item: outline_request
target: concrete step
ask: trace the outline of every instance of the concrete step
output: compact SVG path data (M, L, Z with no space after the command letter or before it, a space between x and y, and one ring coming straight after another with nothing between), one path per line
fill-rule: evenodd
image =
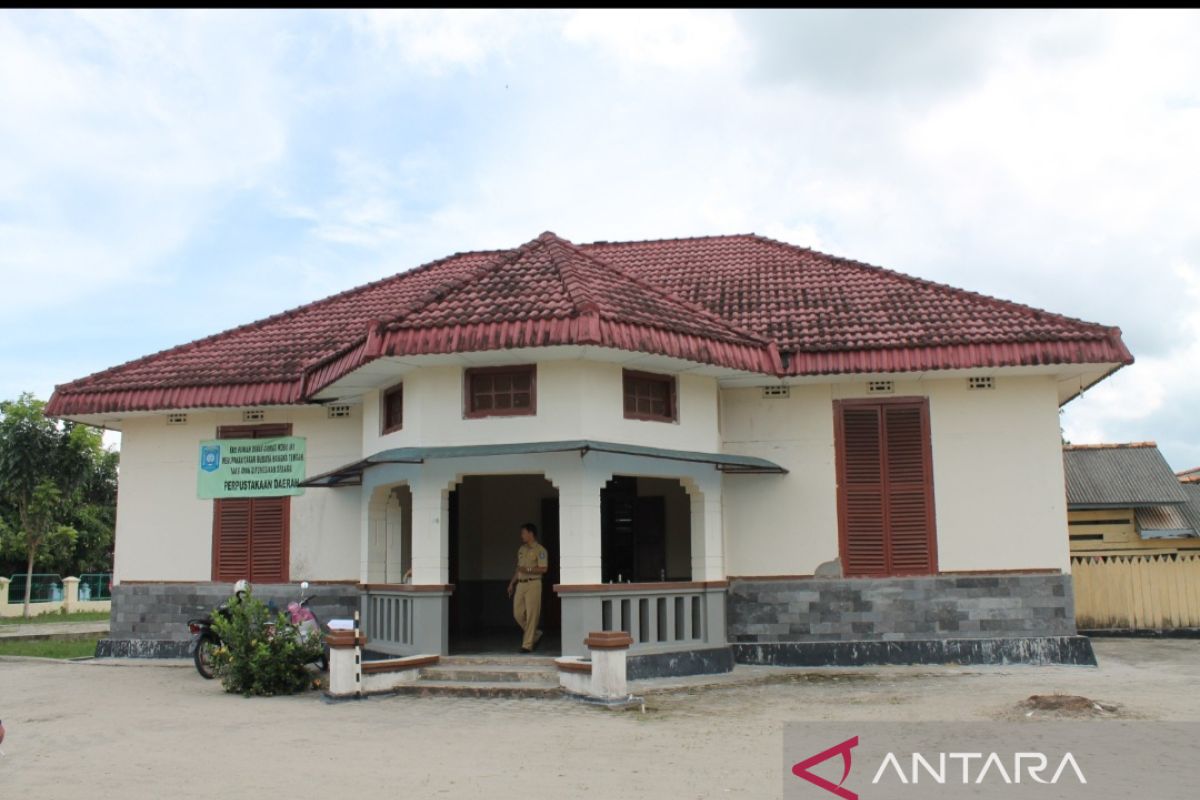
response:
M398 694L421 696L449 696L491 698L551 698L560 697L562 693L557 683L543 682L498 682L446 681L428 680L423 677L419 680L397 686L394 691Z
M439 664L422 668L421 680L448 682L455 681L460 682L523 683L553 682L557 676L554 666L528 665L508 665L476 664L443 666Z
M487 665L492 666L541 666L553 670L555 655L550 654L542 655L516 654L510 655L456 655L440 656L439 666Z

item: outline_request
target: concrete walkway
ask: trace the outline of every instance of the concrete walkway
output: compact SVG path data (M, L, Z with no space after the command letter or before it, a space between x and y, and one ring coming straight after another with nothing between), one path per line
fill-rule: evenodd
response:
M39 640L62 638L78 638L87 636L108 634L110 627L109 622L105 621L86 622L31 624L0 624L0 641L8 641L20 639Z

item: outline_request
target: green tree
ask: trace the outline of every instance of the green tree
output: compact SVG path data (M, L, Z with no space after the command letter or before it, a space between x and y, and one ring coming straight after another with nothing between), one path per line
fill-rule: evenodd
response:
M25 561L26 575L24 615L29 616L34 563L39 559L58 558L74 551L80 539L79 528L103 526L103 517L92 498L104 498L106 479L96 473L108 467L99 431L71 423L60 423L44 416L44 403L25 392L17 400L0 402L0 500L9 507L8 513L0 514L0 536L3 549L21 554Z

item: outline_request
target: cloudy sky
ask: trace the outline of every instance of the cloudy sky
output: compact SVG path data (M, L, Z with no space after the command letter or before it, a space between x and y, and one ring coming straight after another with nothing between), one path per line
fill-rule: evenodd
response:
M1193 12L715 12L629 13L1 13L0 25L0 398L28 389L45 398L58 383L461 250L515 246L548 229L575 241L755 232L1121 328L1138 362L1066 406L1065 433L1074 442L1156 439L1176 470L1200 465L1200 226L1200 14Z

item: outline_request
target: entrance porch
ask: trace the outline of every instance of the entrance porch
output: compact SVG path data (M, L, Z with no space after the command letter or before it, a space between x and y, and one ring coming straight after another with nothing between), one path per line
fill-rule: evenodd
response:
M487 651L516 649L520 640L505 588L513 571L521 524L533 521L550 555L551 570L545 581L541 627L547 632L538 654L586 656L585 638L590 631L627 631L633 639L630 658L727 647L725 613L725 577L721 497L723 471L780 472L780 467L759 459L586 442L391 451L307 482L312 486L361 485L363 512L361 535L361 609L370 649L393 655L448 654Z

